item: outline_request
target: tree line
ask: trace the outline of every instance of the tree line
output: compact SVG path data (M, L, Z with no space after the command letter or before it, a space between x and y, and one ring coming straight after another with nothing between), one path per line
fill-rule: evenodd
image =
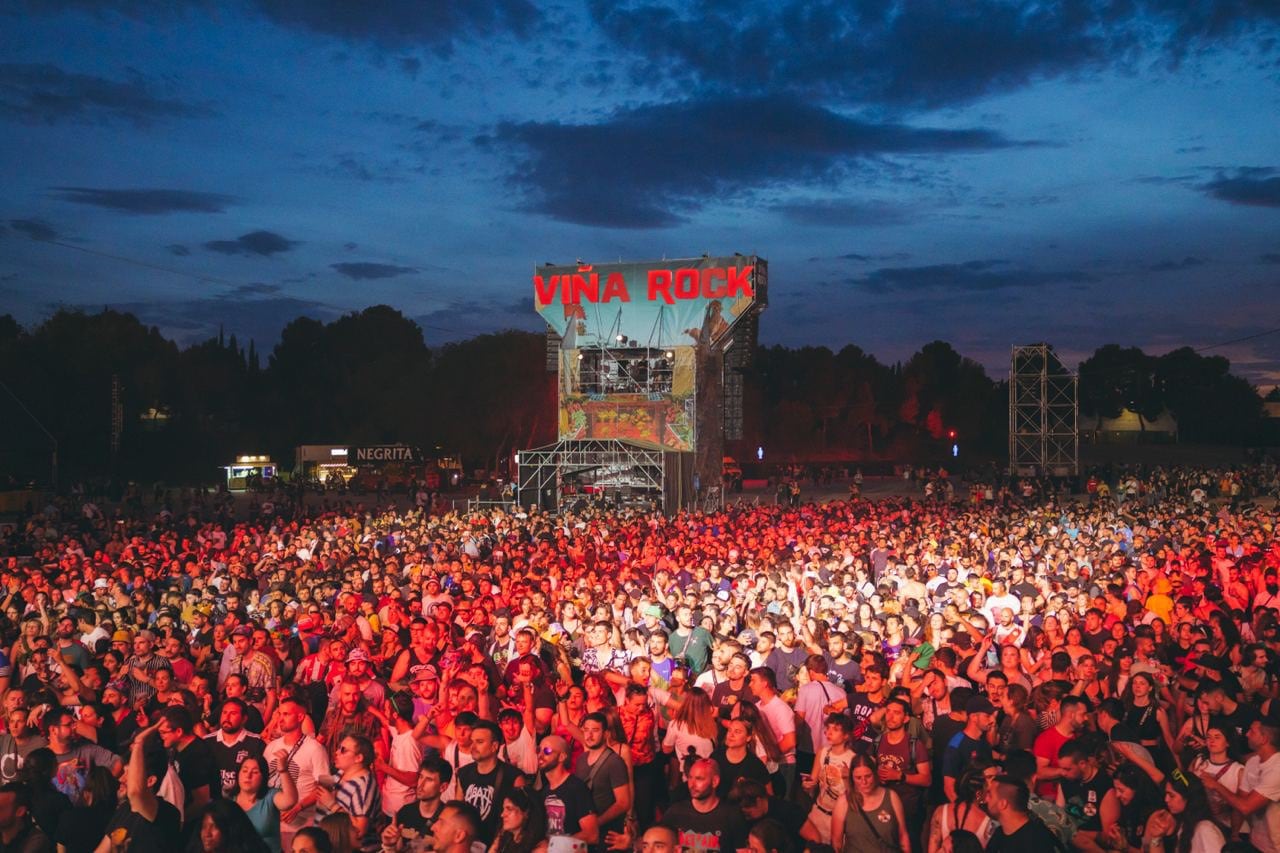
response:
M514 451L555 441L555 378L547 372L543 335L507 330L433 348L417 324L392 307L375 306L326 323L303 317L290 321L269 354L224 335L183 348L126 312L61 310L31 329L0 315L0 475L19 480L48 479L48 452L56 440L62 480L109 477L123 480L212 483L237 453L266 453L288 468L298 444L371 444L400 442L461 454L468 468L495 468ZM943 459L956 442L972 455L1000 459L1007 449L1008 389L947 343L935 340L901 363L885 364L853 344L836 351L823 347L760 347L744 374L744 438L728 448L745 460L765 446L772 461ZM1178 420L1180 441L1235 444L1257 443L1263 423L1263 402L1252 385L1231 373L1228 360L1183 349L1157 356L1110 344L1079 365L1082 428L1098 415L1113 417L1126 407L1152 419L1166 409ZM113 447L113 384L122 416Z

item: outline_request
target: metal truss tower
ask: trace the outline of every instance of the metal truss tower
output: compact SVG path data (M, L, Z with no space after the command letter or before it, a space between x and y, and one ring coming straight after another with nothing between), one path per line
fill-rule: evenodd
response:
M1074 476L1079 472L1078 377L1061 363L1049 344L1012 347L1009 387L1009 443L1010 468L1016 473L1032 471L1041 475Z

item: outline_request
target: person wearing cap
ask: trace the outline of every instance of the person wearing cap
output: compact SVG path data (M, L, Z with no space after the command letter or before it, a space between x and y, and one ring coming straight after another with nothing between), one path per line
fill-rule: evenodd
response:
M974 695L969 698L964 707L966 720L964 728L952 736L947 743L942 756L941 770L943 781L943 792L949 802L956 802L956 781L966 768L976 759L991 760L992 754L987 733L990 729L994 718L995 709L985 695Z
M348 652L346 658L346 672L340 675L330 691L330 704L334 703L343 685L354 683L368 706L380 707L386 700L388 693L385 684L374 676L370 655L363 647L357 646Z
M417 669L412 675L409 687L412 696L414 708L414 720L430 715L439 700L439 675L435 665L427 664Z
M253 648L254 629L246 625L236 628L232 633L232 643L235 653L231 656L229 671L241 675L245 683L247 700L256 707L264 720L270 719L276 705L277 697L277 678L275 668L270 658L263 652Z

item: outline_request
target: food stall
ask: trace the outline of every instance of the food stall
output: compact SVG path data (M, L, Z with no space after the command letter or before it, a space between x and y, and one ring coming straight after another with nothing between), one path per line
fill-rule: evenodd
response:
M239 455L231 465L222 466L226 473L226 482L228 490L235 491L250 489L272 484L278 473L278 465L266 455Z

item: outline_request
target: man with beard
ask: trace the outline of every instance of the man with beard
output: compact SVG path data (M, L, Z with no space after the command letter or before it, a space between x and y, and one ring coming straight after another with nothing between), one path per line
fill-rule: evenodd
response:
M369 653L363 647L355 647L346 656L346 672L338 677L336 683L330 692L330 704L334 703L338 698L343 685L348 684L356 685L368 706L380 707L386 702L387 690L384 684L375 677Z
M487 845L492 843L499 829L503 804L519 776L519 770L498 759L499 748L503 741L502 735L497 725L487 720L479 720L472 729L470 739L472 762L460 768L457 774L459 797L474 807L481 818L480 839Z
M725 671L726 679L718 683L711 692L711 700L713 705L718 708L720 719L727 720L732 712L734 705L752 701L752 695L748 683L749 672L751 668L749 659L745 654L735 653L730 659Z
M711 634L701 626L694 626L692 609L687 605L681 605L676 609L677 627L668 637L668 646L671 653L677 660L684 659L687 663L691 672L695 677L703 672L708 666L712 641Z
M632 793L626 764L605 742L606 717L598 712L586 715L581 725L584 751L578 758L574 774L586 783L591 793L594 811L599 820L602 836L623 831L625 818L632 805Z
M1080 850L1094 849L1103 829L1117 823L1120 817L1121 805L1113 788L1111 777L1099 767L1097 752L1102 742L1085 743L1098 735L1087 738L1077 738L1064 744L1059 751L1059 765L1062 771L1059 788L1058 803L1077 823L1077 832L1073 839L1074 845Z
M77 627L75 621L68 615L58 620L57 629L55 651L63 667L73 666L77 672L82 672L91 663L91 658L88 652L76 637L77 633Z
M237 699L230 699L221 705L218 730L206 736L218 778L218 789L211 793L216 797L235 790L239 768L249 757L264 757L265 745L261 738L245 729L245 703Z
M269 763L270 778L268 783L273 787L279 787L279 773L286 771L297 787L298 802L280 815L280 832L282 849L291 849L292 839L298 830L315 822L315 805L318 799L318 779L329 775L330 769L329 757L324 748L316 739L308 736L301 729L306 710L295 701L286 700L278 707L276 716L281 735L269 744L265 754L273 756ZM282 750L287 754L283 764L275 758Z
M407 689L417 671L424 667L433 665L437 657L436 642L437 636L434 628L423 616L415 616L410 623L410 645L398 654L391 674L390 687L395 690Z
M190 713L182 706L168 706L160 710L158 732L162 743L169 752L183 786L185 796L183 815L194 814L209 801L220 778L214 765L212 753L207 743L193 734L194 725Z
M426 757L419 769L415 789L415 798L401 807L394 816L392 824L385 829L382 835L383 849L394 851L402 849L402 842L407 839L428 838L445 807L443 793L452 781L452 767L437 754Z
M1057 798L1058 788L1056 780L1064 774L1058 763L1058 756L1063 745L1078 735L1088 723L1088 701L1078 696L1067 695L1062 698L1059 705L1059 718L1055 724L1046 729L1037 737L1032 751L1036 757L1038 766L1036 794L1047 799Z
M909 701L898 696L887 700L884 718L884 730L877 740L875 754L880 782L898 794L909 823L916 818L930 786L932 777L928 750L922 742L911 736L908 727L911 709Z
M569 772L568 763L571 753L566 741L558 735L549 735L542 740L539 752L539 762L542 779L541 789L547 820L548 836L563 835L579 839L589 845L595 845L599 839L599 821L593 810L592 796L585 782Z
M990 760L992 754L987 734L993 722L995 710L986 696L977 695L968 699L965 705L966 720L965 727L948 741L942 759L943 791L948 801L955 803L957 794L955 785L958 778L973 761L980 758Z
M711 666L694 680L694 687L704 690L709 696L713 695L717 685L726 679L726 669L733 655L743 651L743 646L736 640L723 640L717 644L714 652L711 656ZM748 658L748 670L750 663Z
M235 629L232 635L232 644L235 652L231 658L229 678L232 673L241 675L245 682L246 690L245 699L257 708L264 720L270 719L276 703L277 689L275 668L269 656L253 647L254 630L246 625Z
M777 645L771 649L764 664L775 672L778 692L785 692L794 687L800 668L804 666L809 653L797 638L792 623L784 619L776 628Z
M823 654L827 660L829 677L833 684L847 691L857 685L862 679L860 664L849 652L846 636L838 631L832 631L827 638L827 647L824 649L817 645L811 646L810 651L816 654Z
M385 729L376 717L368 712L368 706L356 683L348 682L340 685L336 703L330 706L317 732L317 738L326 746L331 763L336 757L338 748L343 737L353 734L363 735L376 745L380 745L383 754L387 754L389 739Z
M662 823L676 831L679 836L679 848L687 853L718 853L738 850L746 845L746 825L740 810L721 800L717 793L720 782L720 772L715 760L701 758L692 765L686 779L691 799L674 805L663 815Z

